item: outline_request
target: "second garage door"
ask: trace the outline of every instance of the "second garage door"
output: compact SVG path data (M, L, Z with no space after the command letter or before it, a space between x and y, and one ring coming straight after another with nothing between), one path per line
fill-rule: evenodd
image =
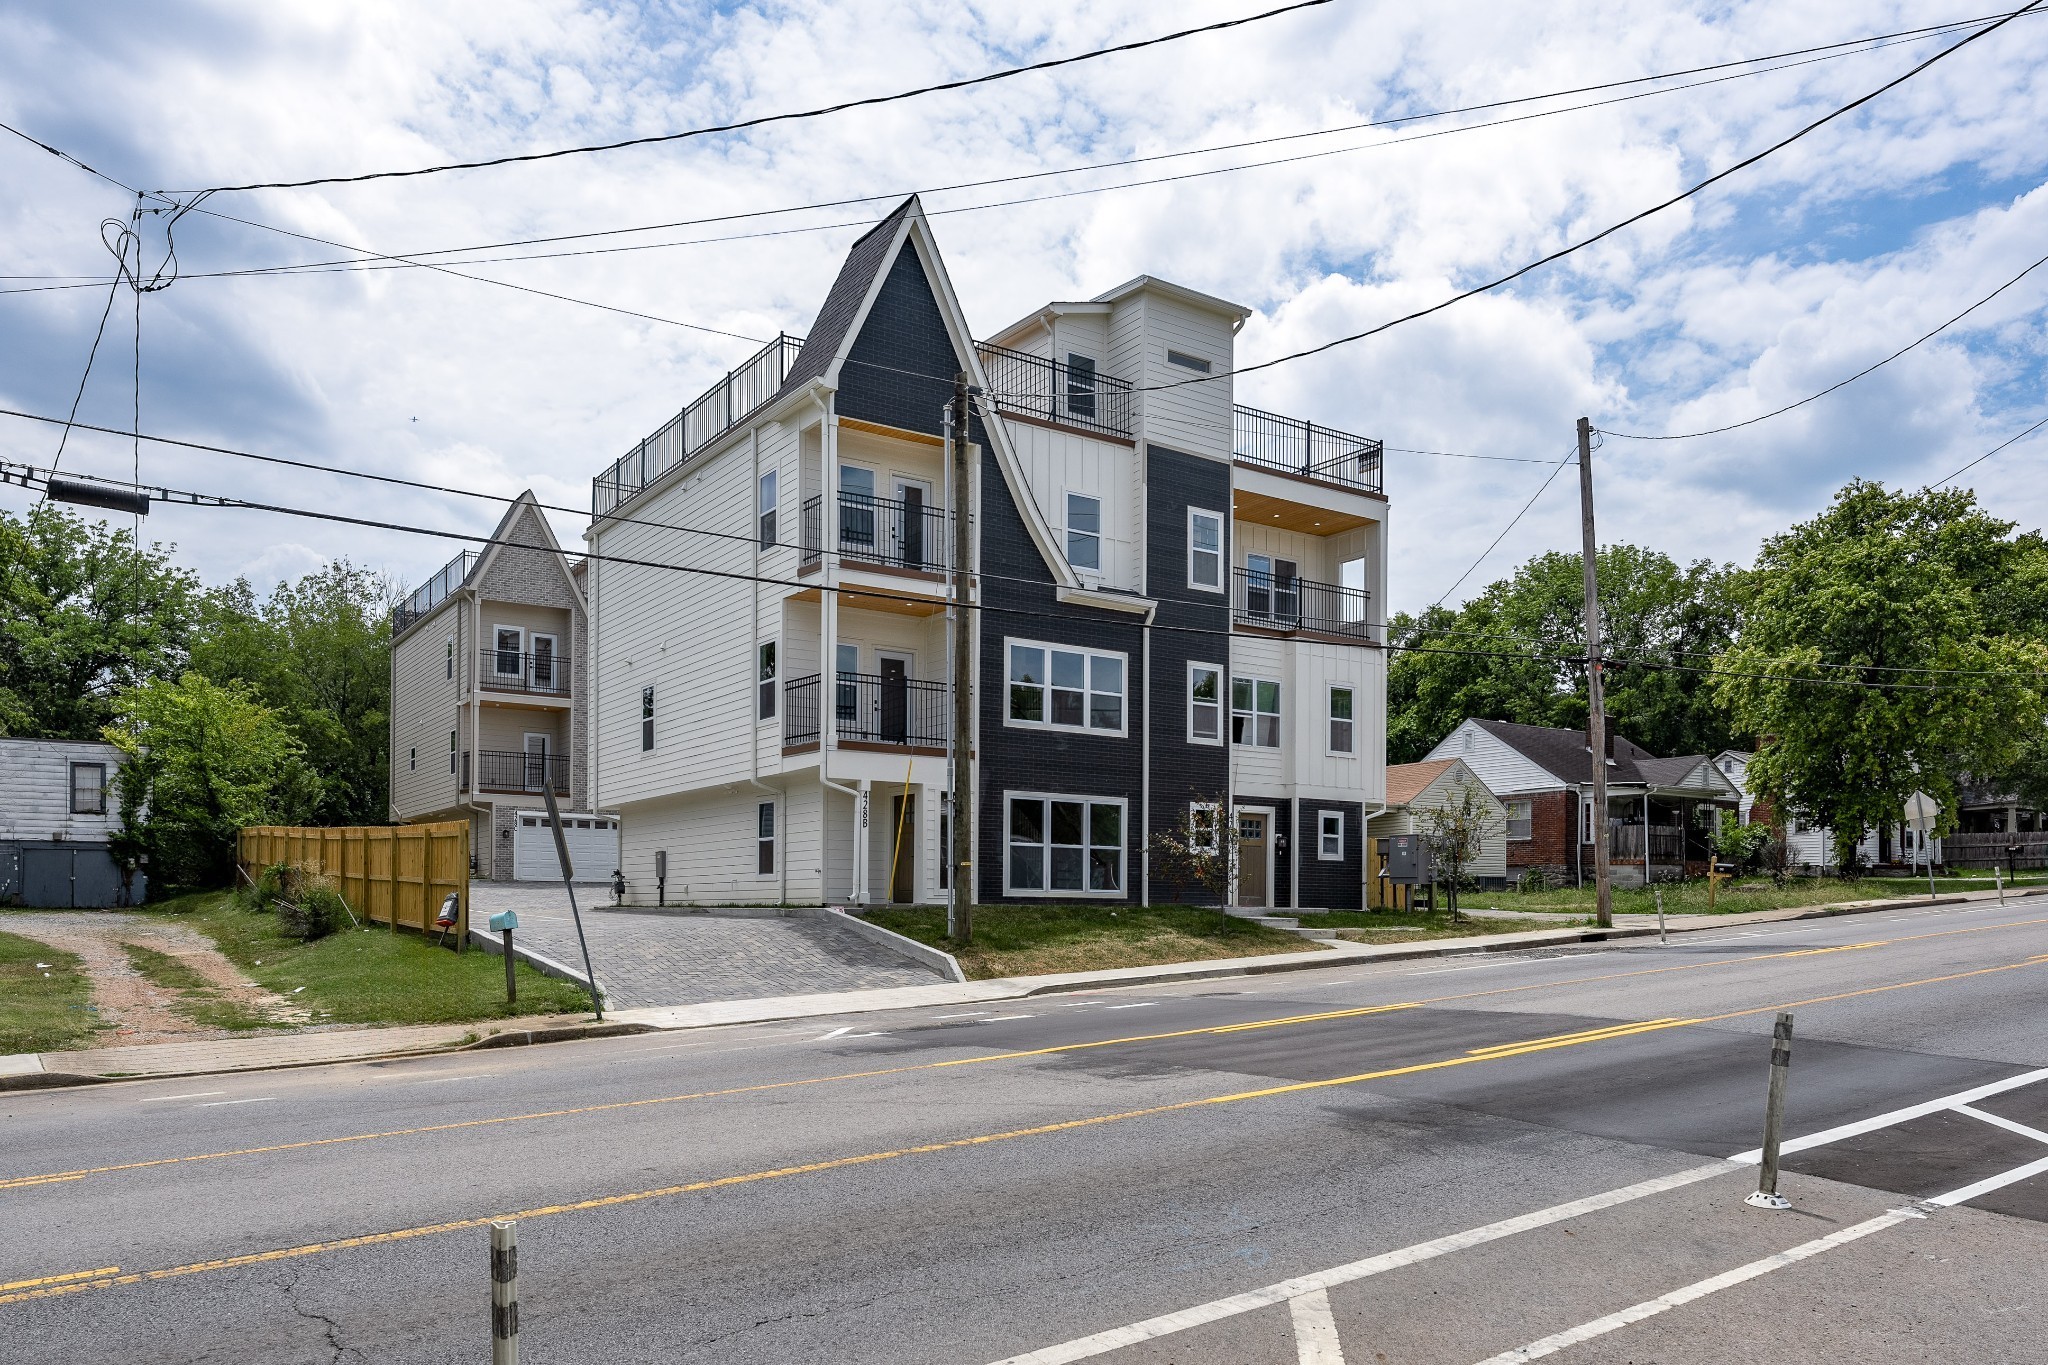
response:
M561 818L574 876L576 881L595 882L607 881L618 866L619 838L617 818L591 814L564 813ZM545 811L521 811L514 835L514 876L520 880L559 880L562 873Z

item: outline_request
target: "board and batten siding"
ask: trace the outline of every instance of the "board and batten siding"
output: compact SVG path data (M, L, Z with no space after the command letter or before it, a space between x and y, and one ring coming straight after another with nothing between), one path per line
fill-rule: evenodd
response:
M123 757L111 744L95 741L0 739L0 840L42 841L58 837L71 842L103 843L120 827L118 791L114 782ZM70 810L70 766L73 762L105 764L107 784L104 814L73 814Z
M1526 758L1495 736L1468 720L1464 722L1425 756L1426 762L1454 758L1462 759L1491 792L1499 796L1528 793L1565 790L1567 785L1545 769Z
M467 595L458 593L444 600L435 611L414 624L394 643L390 771L391 813L399 821L449 809L458 803L458 776L449 769L448 731L459 728L461 690L475 674ZM453 679L448 676L448 646L452 636L454 648ZM469 746L469 735L458 733L457 751Z
M1131 447L1029 422L1011 421L1005 424L1019 467L1034 500L1048 524L1057 531L1062 552L1066 550L1067 494L1072 492L1101 500L1102 565L1099 572L1083 569L1077 572L1106 586L1136 591L1140 589L1139 550L1132 469L1136 457Z

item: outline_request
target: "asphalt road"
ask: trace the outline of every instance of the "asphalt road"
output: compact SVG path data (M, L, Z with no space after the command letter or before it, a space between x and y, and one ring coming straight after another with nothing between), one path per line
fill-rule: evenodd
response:
M1614 948L1389 964L1031 1000L1008 1008L918 1010L263 1074L0 1094L0 1361L487 1361L487 1220L518 1215L522 1359L531 1362L1303 1362L1612 1362L2048 1360L2048 900L1810 921ZM1787 1213L1745 1208L1757 1169L1728 1160L1758 1146L1772 1016L1782 1008L1797 1016L1787 1123L1786 1173Z

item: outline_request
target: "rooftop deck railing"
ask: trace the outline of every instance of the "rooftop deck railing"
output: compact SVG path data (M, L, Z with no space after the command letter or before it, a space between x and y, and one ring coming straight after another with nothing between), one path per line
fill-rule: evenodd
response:
M1129 439L1133 434L1133 387L1130 381L1107 375L1090 365L1086 368L984 342L976 345L989 385L989 398L998 411L1050 421Z
M479 557L479 552L465 550L460 552L432 577L401 603L393 607L390 614L390 633L395 637L461 586Z
M1239 405L1233 408L1232 450L1236 459L1247 464L1373 493L1382 492L1382 442L1299 420Z

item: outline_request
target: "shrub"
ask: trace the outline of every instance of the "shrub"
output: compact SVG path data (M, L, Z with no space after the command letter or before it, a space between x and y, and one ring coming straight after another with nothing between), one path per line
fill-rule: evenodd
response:
M324 878L300 873L296 878L291 894L275 901L280 928L285 932L303 940L312 940L331 934L352 917L343 899L332 883Z

